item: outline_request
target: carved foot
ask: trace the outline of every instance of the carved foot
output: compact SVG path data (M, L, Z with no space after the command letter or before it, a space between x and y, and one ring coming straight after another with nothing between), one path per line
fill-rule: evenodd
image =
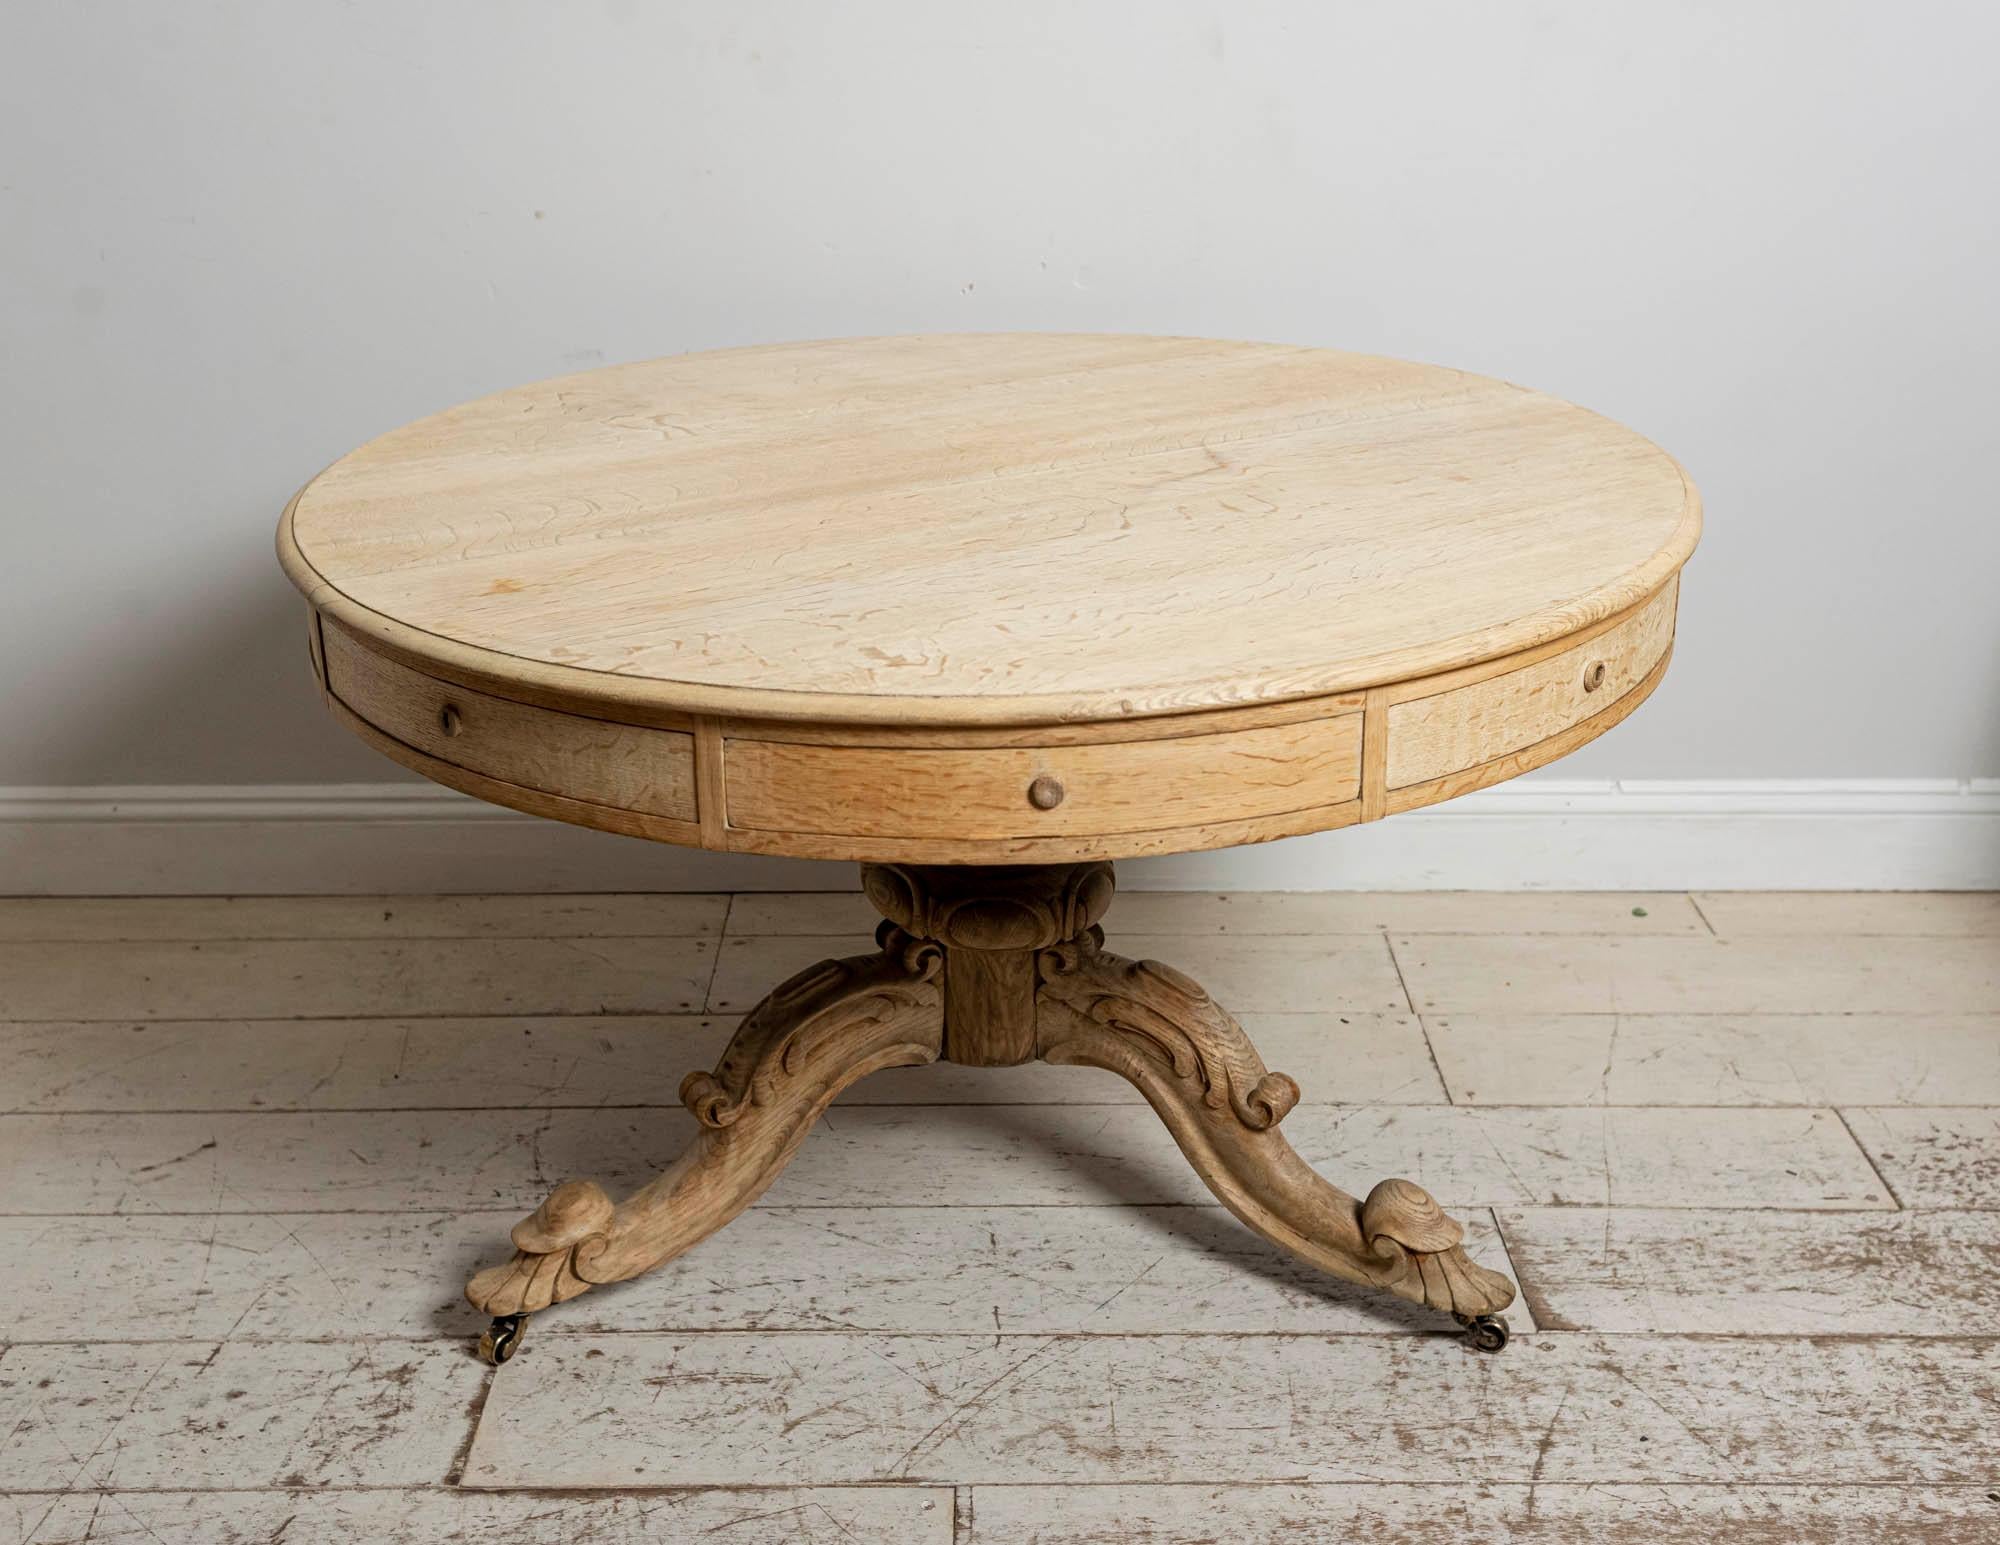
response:
M1404 1297L1453 1314L1465 1322L1492 1315L1512 1302L1516 1290L1506 1277L1472 1262L1462 1248L1463 1226L1445 1214L1429 1194L1409 1180L1389 1179L1376 1184L1361 1207L1361 1229L1371 1251L1391 1269L1392 1275L1381 1284Z
M1040 954L1038 1053L1047 1062L1095 1065L1125 1076L1148 1099L1208 1188L1246 1224L1274 1243L1331 1273L1473 1321L1496 1314L1515 1298L1507 1278L1471 1262L1462 1249L1463 1230L1419 1187L1406 1180L1385 1180L1361 1203L1307 1166L1276 1128L1300 1098L1296 1082L1268 1070L1238 1023L1187 976L1159 962L1127 960L1102 950L1098 929Z
M465 1294L474 1307L497 1317L528 1314L577 1296L592 1286L591 1265L604 1252L616 1210L607 1195L594 1181L570 1179L557 1187L532 1214L515 1225L509 1234L516 1251L510 1262L477 1273L468 1284ZM578 1254L585 1256L580 1271Z
M465 1292L473 1306L495 1316L493 1361L504 1361L520 1332L499 1323L575 1297L593 1286L627 1279L678 1255L737 1216L774 1181L827 1105L852 1082L883 1067L927 1064L938 1057L942 1034L939 949L884 924L879 954L824 961L783 983L746 1016L713 1072L694 1072L682 1083L681 1098L702 1126L693 1143L657 1178L617 1205L591 1180L567 1180L512 1231L513 1259L474 1275Z

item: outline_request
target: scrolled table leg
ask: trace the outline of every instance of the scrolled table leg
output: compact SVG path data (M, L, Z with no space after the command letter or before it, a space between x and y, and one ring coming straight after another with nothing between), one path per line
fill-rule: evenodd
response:
M884 924L877 954L822 961L781 984L746 1016L713 1072L692 1072L682 1083L681 1098L702 1125L693 1142L665 1172L616 1205L594 1181L567 1180L511 1232L515 1253L508 1262L476 1273L465 1290L469 1303L496 1318L481 1348L490 1361L504 1362L519 1340L522 1317L605 1284L635 1276L680 1254L736 1217L772 1183L830 1102L854 1081L881 1068L927 1064L939 1056L943 1023L939 947Z
M1298 1156L1277 1128L1301 1094L1291 1077L1267 1069L1240 1025L1193 980L1159 961L1125 959L1101 949L1101 931L1094 929L1040 953L1037 1050L1045 1062L1103 1067L1126 1078L1145 1096L1212 1193L1244 1223L1283 1249L1337 1276L1452 1314L1467 1326L1474 1346L1497 1351L1507 1337L1497 1313L1515 1298L1508 1278L1471 1262L1463 1250L1463 1229L1421 1188L1406 1179L1384 1180L1362 1202L1322 1178Z

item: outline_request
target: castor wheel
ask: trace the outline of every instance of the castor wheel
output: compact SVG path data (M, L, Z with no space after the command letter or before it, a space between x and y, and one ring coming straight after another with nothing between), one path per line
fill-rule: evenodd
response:
M1510 1338L1510 1328L1504 1316L1493 1314L1484 1314L1476 1316L1454 1315L1463 1328L1466 1341L1477 1350L1488 1353L1497 1353L1507 1346Z
M480 1338L479 1354L483 1361L496 1367L510 1360L519 1347L528 1316L524 1313L495 1317Z

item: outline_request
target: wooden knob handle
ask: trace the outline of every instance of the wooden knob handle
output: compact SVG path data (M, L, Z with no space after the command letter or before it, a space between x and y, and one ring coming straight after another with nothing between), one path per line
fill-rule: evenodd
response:
M1040 810L1052 810L1062 803L1066 792L1060 781L1050 775L1042 775L1035 778L1028 787L1028 799L1031 805Z
M1606 664L1602 661L1594 661L1585 668L1582 681L1583 688L1586 693L1594 692L1602 686L1606 676Z
M460 734L463 726L459 711L455 705L447 703L439 709L438 720L440 729L446 737L455 737Z

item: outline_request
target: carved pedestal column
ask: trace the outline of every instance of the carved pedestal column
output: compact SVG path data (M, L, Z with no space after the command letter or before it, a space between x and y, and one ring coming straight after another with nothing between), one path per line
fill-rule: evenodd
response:
M593 1181L567 1181L513 1231L514 1258L471 1279L468 1300L497 1317L482 1347L495 1362L512 1355L525 1314L659 1265L727 1223L769 1186L827 1105L851 1082L879 1068L945 1059L977 1066L1013 1065L1033 1059L1104 1067L1130 1080L1158 1113L1203 1181L1237 1217L1273 1243L1337 1276L1454 1314L1485 1351L1504 1346L1512 1283L1466 1258L1461 1227L1412 1181L1382 1180L1362 1202L1319 1177L1277 1131L1301 1095L1294 1079L1266 1068L1238 1023L1196 983L1168 965L1106 953L1099 923L1114 893L1111 865L1099 863L995 868L864 865L863 887L883 917L876 954L823 962L784 983L747 1015L714 1072L689 1074L680 1094L703 1128L691 1147L664 1173L616 1207Z
M1100 862L1075 865L969 868L864 865L862 873L864 892L889 923L944 950L944 1059L963 1064L993 1066L1021 1064L1038 1056L1037 1024L1038 952L1077 937L1096 924L1110 903L1114 887L1111 864Z

